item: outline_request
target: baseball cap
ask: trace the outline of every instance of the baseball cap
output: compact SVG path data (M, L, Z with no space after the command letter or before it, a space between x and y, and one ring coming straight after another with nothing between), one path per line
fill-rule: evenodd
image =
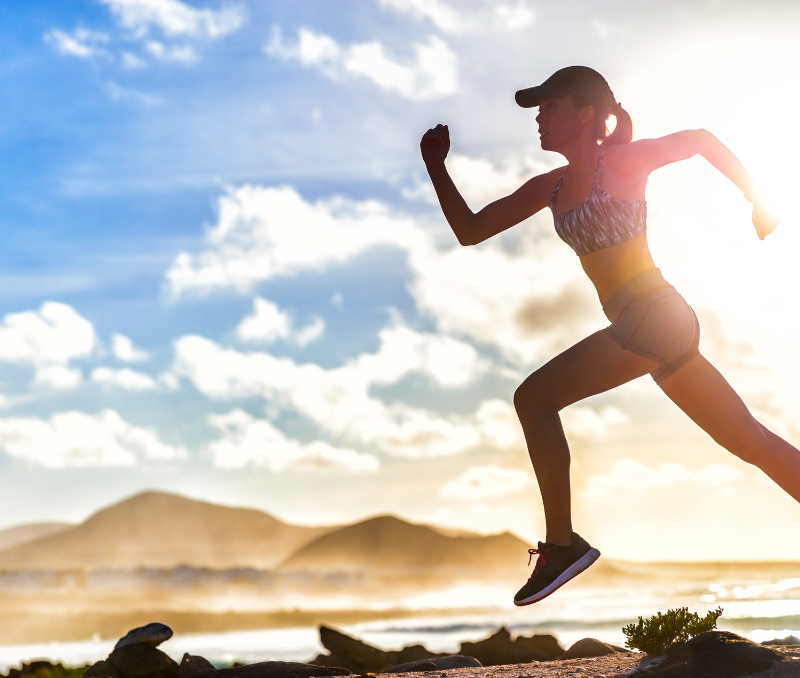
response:
M572 95L582 98L599 107L610 106L614 101L610 88L601 74L591 68L583 66L570 66L558 70L540 85L517 91L515 95L515 99L518 105L525 108L535 107L539 105L541 99L548 98L556 98L568 95Z

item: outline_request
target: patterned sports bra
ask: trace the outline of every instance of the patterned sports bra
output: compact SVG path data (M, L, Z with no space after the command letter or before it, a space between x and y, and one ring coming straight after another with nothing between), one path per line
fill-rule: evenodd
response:
M622 200L612 197L600 187L600 177L605 147L600 151L591 191L585 201L575 208L565 212L557 211L556 206L557 196L568 167L564 169L559 176L552 194L550 206L553 215L557 234L580 256L615 245L639 235L646 231L646 200Z

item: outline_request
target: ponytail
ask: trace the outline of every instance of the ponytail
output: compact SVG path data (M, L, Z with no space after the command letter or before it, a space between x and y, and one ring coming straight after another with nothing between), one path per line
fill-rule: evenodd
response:
M597 77L601 79L605 91L603 95L594 101L574 94L569 94L577 108L592 106L595 112L594 127L594 132L598 143L605 145L622 145L629 144L633 137L633 124L630 116L615 99L613 93L600 74L596 73ZM610 134L606 123L612 114L616 119L616 126Z
M623 145L628 144L632 141L633 135L633 125L632 120L628 112L624 110L620 104L615 103L610 113L614 115L616 119L616 125L612 133L605 137L603 141L603 145Z

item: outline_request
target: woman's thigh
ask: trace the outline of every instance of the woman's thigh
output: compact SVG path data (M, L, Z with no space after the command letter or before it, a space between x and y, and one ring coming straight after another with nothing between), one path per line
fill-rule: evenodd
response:
M718 370L703 355L698 355L658 385L670 399L719 444L746 461L751 461L752 452L766 441L764 428L752 415L740 397Z
M653 371L660 367L659 363L623 348L600 330L555 357L533 373L520 385L515 396L515 404L518 408L536 405L558 410L593 395L607 391Z

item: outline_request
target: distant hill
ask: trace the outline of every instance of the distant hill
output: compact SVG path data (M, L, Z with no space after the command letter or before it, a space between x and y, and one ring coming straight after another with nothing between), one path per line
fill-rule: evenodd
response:
M17 546L73 528L74 524L64 523L31 523L0 530L0 552Z
M454 569L492 571L519 568L527 562L527 543L508 533L491 536L449 536L427 526L411 524L392 516L381 516L331 531L306 544L280 564L279 570L315 572L336 571L357 571Z
M251 567L269 569L286 559L290 554L331 529L292 526L258 510L226 507L159 492L145 492L99 511L80 525L5 549L0 551L0 570L38 569L59 570L71 569L124 568L147 566L167 568L183 565L213 568Z

